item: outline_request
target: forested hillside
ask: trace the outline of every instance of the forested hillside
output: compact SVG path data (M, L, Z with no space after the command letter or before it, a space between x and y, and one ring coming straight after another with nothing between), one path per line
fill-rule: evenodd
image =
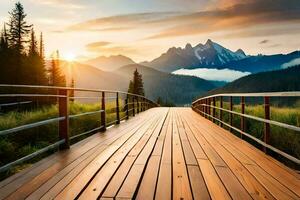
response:
M250 92L267 92L290 91L300 91L300 65L296 66L285 69L275 71L265 72L249 75L241 78L224 86L225 87L218 88L209 92L209 94L224 93Z
M202 94L217 87L211 82L203 79L189 76L175 75L162 72L153 69L142 65L128 65L121 68L114 72L124 77L129 81L135 69L137 69L140 74L141 72L144 83L145 91L146 96L155 99L161 97L162 100L174 103L178 105L188 104L191 103L193 98L200 94Z

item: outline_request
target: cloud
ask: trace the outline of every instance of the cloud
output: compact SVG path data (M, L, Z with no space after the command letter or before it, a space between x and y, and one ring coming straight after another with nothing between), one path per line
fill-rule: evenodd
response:
M149 39L157 39L171 37L190 35L201 34L209 32L214 32L226 30L238 29L265 24L268 24L284 22L296 22L299 26L300 20L300 2L297 0L291 0L287 1L283 0L250 0L243 3L237 3L227 7L223 7L212 10L197 12L191 14L172 17L166 20L168 23L175 22L173 27L166 29L159 33L146 38Z
M102 55L117 55L121 54L125 55L138 54L139 52L136 48L129 46L125 46L115 45L114 43L103 41L98 42L90 43L85 46L88 52L89 51L91 53L101 54Z
M244 28L255 27L260 25L280 23L294 23L295 27L299 27L300 19L300 4L299 0L254 0L236 1L238 0L224 1L220 0L213 3L217 5L208 10L204 10L196 12L154 12L136 13L99 18L72 25L66 28L64 31L95 31L99 32L108 31L115 32L126 31L144 28L142 29L156 30L152 35L148 35L143 39L157 39L182 36L202 34L221 31L226 31L240 30ZM284 33L289 34L289 31L280 28L280 26L278 26L272 30L272 35L277 33L280 34ZM300 33L300 28L294 28L293 32ZM248 37L246 33L241 33L240 37ZM249 34L259 34L261 33L253 31ZM258 31L261 31L263 35L264 33L263 29ZM235 35L235 37L240 35Z
M111 42L102 41L98 42L90 43L86 45L86 49L89 51L98 51L99 48L102 48L111 44Z
M299 23L293 22L290 23L288 22L284 23L281 23L271 24L267 26L264 24L259 25L255 26L251 26L244 28L243 26L241 29L231 30L227 32L222 34L222 38L238 38L255 37L276 36L281 35L279 36L288 35L296 35L300 34L300 28Z
M300 65L300 58L296 58L298 59L291 60L290 62L285 63L280 67L285 68L286 68L298 65Z
M251 74L252 73L238 71L227 69L213 69L203 68L199 68L197 69L180 69L173 72L173 74L184 75L194 76L208 80L224 81L229 82L233 81L244 76Z
M265 44L269 42L269 40L263 40L258 43L260 44Z
M66 9L83 9L87 6L82 5L84 4L74 3L74 1L68 0L30 0L31 3L54 7Z
M128 30L137 28L143 26L145 26L145 23L150 24L148 23L153 23L158 22L171 16L175 16L178 15L178 12L151 12L147 13L140 13L121 15L99 18L87 21L70 26L66 28L66 31L113 31Z

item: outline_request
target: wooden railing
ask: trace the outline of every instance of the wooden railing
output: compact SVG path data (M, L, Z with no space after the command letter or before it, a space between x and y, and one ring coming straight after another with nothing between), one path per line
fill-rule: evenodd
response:
M227 127L231 131L235 131L239 133L241 138L246 137L251 139L259 144L263 147L263 151L266 153L268 149L299 165L300 164L300 160L297 158L284 152L281 150L270 145L270 138L271 132L270 125L278 126L279 127L297 132L297 134L300 134L300 127L276 121L270 119L270 98L279 98L296 97L300 97L300 92L272 92L270 93L246 93L220 94L204 97L197 100L192 103L192 109L206 118L209 119L223 127ZM259 117L245 114L245 98L261 98L264 102L263 106L264 108L264 118ZM246 132L245 119L249 119L264 123L264 128L263 141ZM240 128L234 127L233 122L234 115L240 117ZM234 105L234 101L238 98L240 105L240 112L233 111ZM223 119L225 113L229 113L229 121L227 124ZM226 103L228 103L229 110L224 108L224 98L228 99ZM218 110L218 115L217 117L216 110Z
M76 138L99 131L105 131L107 127L116 124L120 124L121 121L127 119L131 116L135 116L137 113L145 111L151 108L160 106L143 96L125 92L119 91L104 90L80 88L60 87L39 86L27 85L10 85L0 84L0 89L7 91L19 91L16 93L8 92L0 94L0 100L4 98L7 99L12 98L26 98L26 100L31 99L30 102L34 102L39 98L54 98L56 103L58 106L58 117L32 123L0 131L0 137L3 137L13 133L17 134L18 132L45 125L57 122L59 123L58 129L59 141L54 143L31 154L0 167L0 172L7 171L12 167L58 147L61 149L66 149L70 148L70 141ZM101 113L101 121L100 126L88 131L74 135L75 136L70 137L69 130L70 130L69 123L70 119L78 118L84 116L97 114ZM99 101L101 108L100 110L70 115L69 108L70 101L73 101L77 99L86 100L92 99L95 102ZM114 121L107 123L106 118L106 104L108 99L115 101L115 111L116 117ZM74 96L75 92L94 94L91 96ZM121 110L126 114L121 119L120 115ZM120 104L121 100L125 102L121 108ZM7 105L13 105L16 103L7 103ZM30 91L29 93L22 91Z

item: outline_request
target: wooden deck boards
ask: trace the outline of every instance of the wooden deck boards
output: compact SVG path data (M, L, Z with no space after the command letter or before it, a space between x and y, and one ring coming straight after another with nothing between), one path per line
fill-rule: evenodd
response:
M70 150L59 152L44 159L30 167L0 183L0 199L151 199L278 199L300 199L300 183L299 174L258 150L254 147L192 111L190 108L155 108L142 113L122 124L112 128L103 133L96 134L72 146Z

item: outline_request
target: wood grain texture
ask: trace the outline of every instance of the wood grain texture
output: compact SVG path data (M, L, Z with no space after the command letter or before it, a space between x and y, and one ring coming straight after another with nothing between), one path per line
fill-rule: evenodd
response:
M155 108L138 114L133 118L100 134L96 134L74 145L70 149L56 153L0 183L0 199L129 199L157 199L161 200L184 199L300 199L300 181L299 176L296 172L267 155L263 153L258 149L196 113L189 108Z

